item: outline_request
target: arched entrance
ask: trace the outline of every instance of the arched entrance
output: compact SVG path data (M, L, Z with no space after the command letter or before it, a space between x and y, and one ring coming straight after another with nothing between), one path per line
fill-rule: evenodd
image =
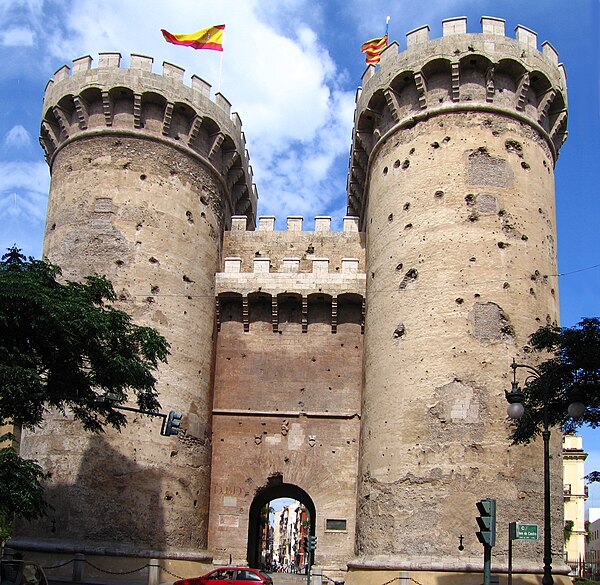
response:
M261 534L261 529L264 525L264 509L271 501L283 498L298 501L306 512L309 522L302 522L302 527L307 533L296 534L297 539L303 541L303 536L314 536L316 523L316 512L314 503L310 497L304 490L293 484L281 483L277 485L270 485L262 489L255 497L250 507L249 519L247 559L250 567L258 568L261 563L260 553L262 544L265 538L265 533ZM304 542L297 542L303 546Z

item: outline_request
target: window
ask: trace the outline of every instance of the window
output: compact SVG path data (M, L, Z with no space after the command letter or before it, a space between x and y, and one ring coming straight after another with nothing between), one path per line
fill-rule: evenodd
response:
M215 581L224 580L232 580L234 576L234 570L217 570L209 575L208 580L217 580Z
M239 580L252 581L261 581L260 577L255 573L251 571L243 570L239 570L238 573L237 579Z
M326 519L326 530L337 531L347 531L347 524L345 519Z

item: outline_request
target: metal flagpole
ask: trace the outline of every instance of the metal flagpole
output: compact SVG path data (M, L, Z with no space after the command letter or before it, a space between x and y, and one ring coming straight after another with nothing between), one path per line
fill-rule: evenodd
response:
M220 61L219 72L218 89L219 94L221 91L222 71L223 51L221 51L220 54Z

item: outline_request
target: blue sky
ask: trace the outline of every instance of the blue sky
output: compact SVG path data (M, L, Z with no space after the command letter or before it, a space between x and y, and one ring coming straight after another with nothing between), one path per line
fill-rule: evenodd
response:
M600 315L599 172L600 161L599 36L600 12L598 0L548 0L532 2L509 0L393 0L219 0L5 0L0 3L0 97L0 248L15 244L32 256L40 256L49 177L37 139L44 86L55 69L86 53L97 59L98 51L120 51L126 65L130 52L152 55L157 73L165 60L185 67L187 81L193 72L222 90L242 119L259 194L259 215L276 215L281 229L287 215L303 215L310 229L314 215L331 215L338 230L345 211L345 189L355 92L365 65L358 46L369 38L383 34L386 16L391 16L390 37L405 48L405 32L429 23L432 39L441 35L441 19L456 16L468 16L468 32L479 32L481 15L505 18L507 35L512 37L517 23L538 32L538 45L549 39L567 70L569 106L569 138L562 148L556 170L557 212L561 313L562 325L574 325L583 317ZM226 24L222 71L219 77L219 53L172 46L163 41L160 28L183 34L221 22ZM600 431L584 431L584 446L589 452L588 470L600 469ZM592 486L590 503L600 508L600 487Z

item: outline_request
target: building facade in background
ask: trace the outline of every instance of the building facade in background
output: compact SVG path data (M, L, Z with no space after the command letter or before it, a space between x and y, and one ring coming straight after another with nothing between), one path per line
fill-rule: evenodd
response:
M588 496L588 489L584 479L585 473L584 465L588 454L583 450L582 437L574 435L564 435L563 440L563 478L564 500L565 540L565 561L579 576L583 576L586 557L586 540L587 534L585 518L585 502Z
M600 574L600 508L589 508L588 513L587 533L585 550L586 550L585 564L586 568L586 576L597 579Z
M522 25L508 38L503 19L483 17L479 33L466 33L466 17L444 20L442 38L430 40L428 26L408 32L405 52L391 42L378 67L368 66L358 90L348 178L348 212L342 232L331 232L330 217L317 216L313 230L304 230L301 217L288 217L285 231L275 230L275 217L257 217L257 196L240 118L225 98L196 76L185 86L183 69L166 62L158 75L149 57L134 54L127 69L118 53L102 53L96 68L88 56L58 70L45 89L41 139L52 174L44 252L72 280L98 271L112 279L121 307L141 323L156 327L172 343L169 365L161 368L158 387L163 408L186 413L178 438L161 438L154 419L133 417L125 431L90 437L69 416L51 415L40 430L22 437L22 455L38 459L52 475L48 491L56 528L47 520L19 526L12 547L57 563L77 551L101 562L137 563L152 557L173 573L195 575L210 563L261 563L261 511L273 498L294 498L307 510L310 536L318 536L315 564L350 583L380 583L405 570L418 582L480 583L483 563L475 519L477 500L495 497L499 516L493 570L506 571L507 523L518 520L543 523L542 445L510 447L505 392L510 387L511 359L532 360L523 348L537 327L558 321L554 167L567 130L566 74L555 49ZM563 527L561 437L555 432L552 444L552 512L555 527ZM521 548L512 563L516 574L541 573L542 541ZM553 533L556 581L566 583L562 529Z
M265 557L272 561L265 563L265 567L273 572L298 573L305 573L308 561L306 537L310 534L310 520L307 510L300 502L295 501L286 505L273 513L272 532L272 546L268 543Z

